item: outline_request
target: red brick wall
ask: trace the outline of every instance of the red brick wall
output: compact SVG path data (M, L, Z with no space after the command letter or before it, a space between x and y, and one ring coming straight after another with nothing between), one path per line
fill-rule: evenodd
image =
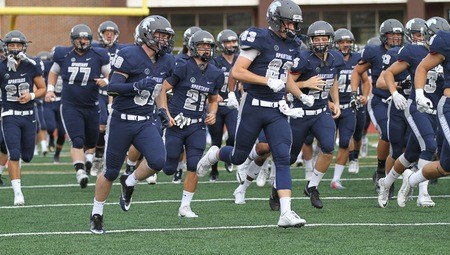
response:
M90 27L94 36L94 40L97 40L97 28L104 20L111 20L117 23L121 32L119 39L121 43L128 43L132 42L132 36L134 29L140 18L136 17L106 16L17 16L15 29L18 29L26 35L28 40L32 41L28 49L27 53L34 55L41 51L50 51L53 46L58 45L71 45L69 34L72 27L77 24L84 23ZM37 6L41 7L48 6L60 7L64 6L81 7L126 7L126 0L80 0L76 1L60 0L24 0L18 1L6 0L6 6ZM0 33L2 38L10 29L10 16L0 16Z

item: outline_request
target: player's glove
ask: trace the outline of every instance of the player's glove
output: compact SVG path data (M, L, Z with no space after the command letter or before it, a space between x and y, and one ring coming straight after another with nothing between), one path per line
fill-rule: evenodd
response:
M292 118L299 118L303 117L304 113L303 109L301 108L290 108L286 101L285 100L281 100L277 103L279 103L279 109L281 113Z
M143 90L151 91L155 88L156 82L152 77L147 77L138 81L133 84L134 89L139 92Z
M354 90L351 94L351 98L350 103L351 107L356 110L362 106L359 99L358 93L355 91Z
M416 89L416 98L417 110L421 112L425 112L429 110L433 107L433 104L430 99L427 98L424 94L424 93L423 89Z
M399 93L396 90L392 95L392 99L396 108L399 110L405 110L407 107L407 101L404 96Z
M237 109L239 106L238 100L237 99L235 93L231 91L231 92L228 93L228 98L226 106L230 109Z
M267 84L274 92L278 92L282 90L285 86L285 83L281 80L277 79L269 78Z
M160 119L162 126L162 128L167 128L169 125L170 121L165 108L159 108L158 111L158 115Z
M314 100L315 100L313 95L311 95L301 94L300 98L299 98L303 103L304 104L309 107L310 107L314 104Z

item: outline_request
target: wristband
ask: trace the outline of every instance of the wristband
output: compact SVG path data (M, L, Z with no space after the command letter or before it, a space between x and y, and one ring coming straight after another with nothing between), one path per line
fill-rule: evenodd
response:
M103 78L103 80L106 84L107 86L109 83L109 82L108 78L104 77L106 78Z
M47 92L54 92L55 88L55 86L51 84L48 84L47 87Z
M35 99L35 93L30 93L30 97L31 97L30 101Z

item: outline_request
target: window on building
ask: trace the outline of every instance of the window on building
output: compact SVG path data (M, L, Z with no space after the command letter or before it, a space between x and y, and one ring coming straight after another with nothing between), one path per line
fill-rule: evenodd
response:
M366 44L367 40L377 35L377 31L375 31L375 11L356 11L351 13L351 30L354 35L357 44Z
M227 13L226 16L226 28L232 30L238 34L238 35L244 31L248 28L253 25L251 13Z
M340 28L347 28L347 12L345 11L324 11L323 14L323 20L326 21L331 24L334 30L336 30Z
M400 21L402 23L404 23L404 18L403 11L397 10L390 11L380 10L379 13L379 20L380 24L384 21L388 19L396 19Z
M183 37L184 32L188 27L195 26L196 23L196 19L195 14L171 14L169 20L175 32L175 47L178 49L182 47Z
M223 30L224 26L224 15L221 13L205 13L203 14L198 14L199 18L199 27L209 32L215 37L219 32Z

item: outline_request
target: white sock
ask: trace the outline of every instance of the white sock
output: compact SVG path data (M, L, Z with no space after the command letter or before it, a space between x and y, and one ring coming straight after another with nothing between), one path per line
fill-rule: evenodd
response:
M334 174L333 179L332 181L337 182L335 181L340 181L341 177L345 167L344 165L335 164Z
M46 140L42 140L41 142L40 140L41 150L42 151L44 152L48 151L47 146L47 141Z
M126 160L126 164L127 164L131 166L136 166L137 162L138 161L132 161L128 159Z
M97 214L102 215L103 215L103 210L105 202L106 201L101 202L97 201L94 197L93 209L91 215Z
M248 157L249 158L252 160L253 160L257 157L259 156L256 152L256 146L254 145Z
M129 175L125 182L127 186L135 186L139 181L139 179L138 181L135 175L135 170L133 173Z
M86 162L92 162L93 160L94 154L88 153L90 154L85 154L85 158Z
M313 163L312 159L308 160L304 160L305 166L305 178L308 182L311 178L311 176L313 172Z
M243 184L240 185L243 190L245 191L252 183L253 182L246 179Z
M14 194L22 193L21 188L21 179L13 179L15 180L11 180L11 185L13 189Z
M247 175L251 177L252 179L256 179L258 175L258 174L262 169L262 167L257 165L255 162L256 161L252 161L247 170Z
M190 204L195 193L190 192L183 190L182 200L181 203L180 208L186 206L190 206Z
M0 165L0 176L2 174L4 169L5 169L5 166L4 165Z
M431 162L431 161L426 160L422 159L419 159L417 166L420 170L421 169L427 164Z
M186 169L186 162L182 161L179 161L177 168L178 170L183 169L181 170Z
M280 197L280 214L282 215L287 212L291 211L291 197Z
M325 173L322 173L315 169L314 169L311 177L310 182L308 186L308 188L316 186L316 188L319 184Z
M419 188L419 195L426 194L428 194L428 188L429 180L425 180L427 181L424 181L418 184Z
M420 183L427 180L423 175L422 170L421 168L420 170L412 174L409 179L409 182L412 187L414 187L418 185Z
M392 168L389 173L390 174L387 174L384 180L384 183L386 187L391 187L394 182L399 178L400 174L398 174L395 170L393 166Z
M208 153L207 156L210 163L213 164L217 162L218 162L218 158L216 153Z

